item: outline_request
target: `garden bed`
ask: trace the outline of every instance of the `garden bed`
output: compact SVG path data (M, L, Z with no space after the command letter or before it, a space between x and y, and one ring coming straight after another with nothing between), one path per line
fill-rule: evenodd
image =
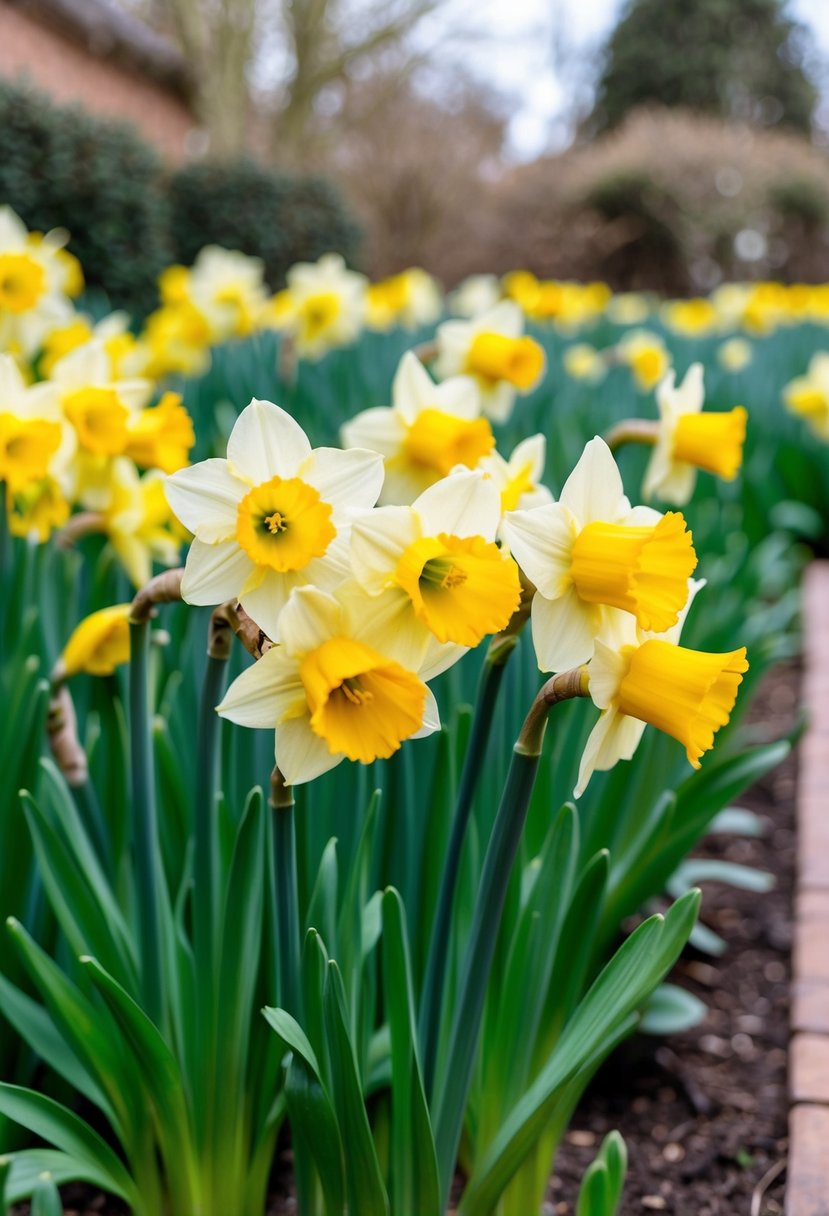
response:
M765 896L712 882L705 884L701 920L727 941L727 950L719 959L687 949L670 979L703 999L710 1010L701 1026L658 1045L652 1039L634 1038L620 1048L597 1077L577 1113L559 1156L548 1196L550 1216L572 1214L579 1181L605 1133L616 1127L626 1139L631 1162L620 1216L658 1211L677 1216L778 1216L783 1212L788 1110L787 1089L790 965L795 857L795 758L791 757L752 788L739 802L761 816L767 830L757 838L710 835L693 855L721 859L773 873L775 888ZM799 701L799 672L792 666L773 672L761 689L751 717L771 739L791 730Z

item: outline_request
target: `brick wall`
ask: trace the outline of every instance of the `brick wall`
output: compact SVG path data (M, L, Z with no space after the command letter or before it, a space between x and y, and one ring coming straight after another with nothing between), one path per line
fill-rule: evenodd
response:
M41 22L27 16L21 9L7 5L0 0L0 77L12 80L26 80L47 92L58 102L78 102L96 114L129 121L164 157L173 162L185 159L187 137L194 127L194 119L184 103L169 90L147 78L137 75L67 39Z

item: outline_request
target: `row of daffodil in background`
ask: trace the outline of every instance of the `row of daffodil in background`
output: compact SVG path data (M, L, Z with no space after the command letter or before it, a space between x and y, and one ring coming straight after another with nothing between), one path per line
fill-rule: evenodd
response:
M663 305L642 295L612 296L604 285L542 282L525 273L469 279L446 302L433 278L415 269L373 285L332 254L289 271L287 288L273 296L267 291L259 260L216 248L203 250L192 268L171 267L160 278L161 306L136 334L120 312L95 323L74 304L84 284L81 268L65 247L66 233L30 234L10 209L0 208L0 474L6 488L10 531L45 541L56 527L69 540L94 531L106 535L136 587L147 581L154 563L177 565L187 534L169 508L164 492L164 477L186 466L195 440L193 425L177 394L165 389L166 374L203 371L212 346L263 328L277 329L299 358L314 358L357 339L363 328L434 326L447 306L457 317L437 323L434 340L405 357L395 378L389 407L363 411L344 428L343 443L379 452L385 472L381 504L410 504L429 486L458 467L479 470L497 486L505 509L543 504L544 437L528 437L511 453L498 453L492 426L509 418L518 397L535 389L545 372L544 352L524 331L527 319L573 332L602 314L638 326L660 308L664 320L686 333L740 325L756 335L788 321L824 317L826 288L782 288L772 284L723 289L707 301L680 301ZM655 446L645 483L646 493L681 506L690 497L697 467L730 478L738 471L746 415L740 408L722 416L704 413L701 369L695 367L677 387L662 338L638 327L603 352L575 343L565 353L565 372L594 379L615 362L628 365L641 388L655 388L662 421L641 429L638 438ZM808 373L786 389L790 406L829 436L829 357L816 356ZM725 347L748 347L745 337L730 337Z

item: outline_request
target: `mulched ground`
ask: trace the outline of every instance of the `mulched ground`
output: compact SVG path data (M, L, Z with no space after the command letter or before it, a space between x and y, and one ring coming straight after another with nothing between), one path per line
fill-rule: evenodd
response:
M762 838L709 837L694 855L721 858L774 873L776 889L762 896L714 883L705 883L701 919L729 943L727 952L719 960L688 950L670 979L698 995L710 1008L704 1023L694 1031L663 1042L639 1037L626 1043L598 1075L578 1111L559 1153L544 1216L572 1216L578 1185L604 1134L615 1127L626 1139L631 1162L620 1216L659 1212L672 1216L782 1216L785 1176L787 1117L786 1083L791 930L795 853L794 821L795 763L792 757L739 801L762 816L765 829ZM792 727L799 697L799 672L792 666L774 672L761 689L751 716L768 739L778 738ZM65 1216L122 1216L123 1208L81 1187L64 1190ZM273 1201L272 1215L296 1210L285 1198ZM14 1216L26 1216L29 1207L14 1208ZM284 1174L289 1163L283 1158L276 1170Z
M795 850L794 821L795 763L792 757L739 801L762 816L766 830L762 838L709 837L694 855L725 859L774 873L776 889L762 896L714 883L705 883L701 919L729 943L727 952L719 959L687 950L670 979L698 995L710 1008L704 1023L695 1030L663 1042L636 1037L615 1054L595 1080L576 1115L558 1157L546 1207L547 1216L572 1215L579 1181L605 1132L617 1127L626 1140L631 1162L620 1216L657 1212L678 1216L779 1216L783 1211L787 1141L787 1087L788 1001ZM790 730L797 710L799 679L795 667L775 671L760 691L752 716L773 739Z

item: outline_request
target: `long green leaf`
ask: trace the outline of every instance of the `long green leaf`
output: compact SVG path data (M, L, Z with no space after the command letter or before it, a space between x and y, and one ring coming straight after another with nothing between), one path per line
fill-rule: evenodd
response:
M391 1034L392 1095L392 1178L393 1212L414 1216L441 1216L440 1189L435 1145L417 1052L416 1019L405 913L399 893L390 887L383 895L383 971L384 998Z

